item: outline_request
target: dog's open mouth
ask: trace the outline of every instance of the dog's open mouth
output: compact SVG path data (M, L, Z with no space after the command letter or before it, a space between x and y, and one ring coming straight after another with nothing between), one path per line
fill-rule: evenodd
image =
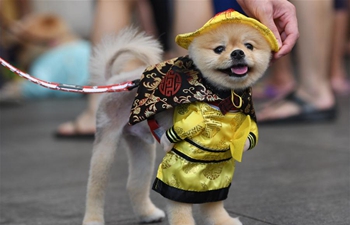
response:
M225 69L219 69L219 71L229 75L230 76L241 77L245 76L248 72L249 71L249 67L245 64L236 64L229 68Z

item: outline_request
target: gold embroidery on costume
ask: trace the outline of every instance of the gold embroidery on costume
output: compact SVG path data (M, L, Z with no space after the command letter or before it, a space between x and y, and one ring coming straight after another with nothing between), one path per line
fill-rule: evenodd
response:
M220 128L221 124L219 123L217 124L207 124L207 128L204 132L203 130L202 136L207 139L213 138L220 130Z
M204 190L208 190L208 185L206 183L202 182L201 183L203 191Z
M223 165L209 164L203 172L203 174L207 179L214 180L218 178L221 174L223 167Z
M174 164L176 160L173 154L167 154L164 158L161 164L161 168L163 169L167 169L171 167L172 165L173 164Z
M227 176L226 175L224 179L222 179L226 182L224 183L226 187L227 186L231 183L232 179L231 177Z
M187 165L183 167L183 170L185 174L195 174L199 172L199 166L196 164L192 163L188 163Z
M172 174L171 179L169 181L169 185L170 185L177 188L179 187L179 184L175 174Z

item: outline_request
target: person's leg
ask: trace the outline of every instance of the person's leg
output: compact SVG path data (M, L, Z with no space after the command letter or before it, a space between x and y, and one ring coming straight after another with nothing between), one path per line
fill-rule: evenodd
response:
M350 93L350 83L347 78L345 67L344 57L346 52L346 41L347 39L349 12L345 4L342 8L336 9L335 14L333 30L333 35L334 33L332 46L331 65L330 71L331 81L332 87L335 93L341 95L346 95ZM337 1L346 3L346 0L335 0Z
M329 68L330 64L329 57L330 57L331 31L333 19L332 0L314 1L308 1L294 0L293 2L297 9L297 13L299 24L300 37L297 44L297 62L299 78L299 85L295 93L298 99L307 104L307 107L302 107L295 99L282 101L264 108L257 115L260 122L279 119L299 115L303 109L307 108L319 111L329 110L335 106L335 99L331 89L329 77Z
M108 1L102 0L98 0L96 7L96 11L93 29L92 34L92 43L94 44L98 43L103 36L107 34L114 33L119 31L131 23L132 13L134 8L135 2L134 0ZM74 121L70 121L62 124L57 128L56 135L59 137L88 137L93 135L95 131L95 118L99 94L90 94L88 97L88 103L87 107Z
M191 1L175 0L174 3L174 8L175 12L174 19L174 36L173 40L175 40L175 36L182 33L193 32L201 27L213 16L214 12L212 5L212 0L199 0ZM177 56L183 55L187 54L187 50L184 49L176 45L174 48ZM191 19L189 22L189 16L187 15L191 15Z
M334 96L331 89L329 79L329 68L330 64L329 60L331 47L332 30L333 19L332 0L314 1L308 1L296 0L294 3L299 11L298 15L300 23L301 36L304 36L299 41L297 54L300 71L300 84L298 90L298 92L302 98L309 102L319 109L325 109L333 106L335 102Z
M159 34L157 27L155 23L154 11L152 7L151 2L150 0L138 0L136 6L137 4L137 18L139 21L142 28L147 34L152 36L157 37Z

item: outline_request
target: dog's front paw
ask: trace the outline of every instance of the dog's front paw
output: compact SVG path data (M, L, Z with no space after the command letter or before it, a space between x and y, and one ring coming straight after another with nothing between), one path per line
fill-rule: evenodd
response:
M243 225L243 223L239 220L238 216L237 218L233 218L233 225Z
M240 221L238 217L236 218L230 217L225 220L220 221L214 224L223 225L243 225L241 221Z
M248 138L245 143L243 151L247 151L250 147L250 142Z
M94 221L89 221L85 222L84 220L83 225L104 225L104 222Z
M175 143L171 143L167 137L165 133L164 133L161 138L160 143L163 148L164 151L167 152L168 152L173 148L174 144Z
M140 216L140 222L143 223L152 223L161 222L165 217L165 212L157 208L154 208L151 213L146 215Z
M91 215L87 214L88 215L85 215L82 225L105 225L104 220L102 216Z

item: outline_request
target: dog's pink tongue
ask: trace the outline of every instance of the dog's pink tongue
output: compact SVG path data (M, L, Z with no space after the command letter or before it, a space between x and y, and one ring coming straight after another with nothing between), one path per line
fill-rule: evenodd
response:
M231 72L237 75L243 75L247 73L248 71L248 67L246 66L242 66L238 67L233 67L231 68Z

